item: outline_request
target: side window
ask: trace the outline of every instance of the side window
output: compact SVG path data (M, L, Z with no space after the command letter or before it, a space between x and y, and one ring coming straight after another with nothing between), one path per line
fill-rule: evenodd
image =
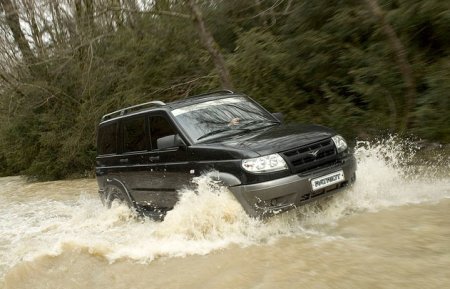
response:
M152 116L154 117L150 117L150 130L152 149L158 149L157 144L157 139L170 135L176 134L175 130L172 127L166 118L161 116Z
M112 154L117 152L117 122L101 126L98 130L98 138L97 145L98 153L99 155L108 154Z
M141 116L143 117L138 117L126 119L123 122L123 148L124 152L141 151L146 150L145 124L145 117Z

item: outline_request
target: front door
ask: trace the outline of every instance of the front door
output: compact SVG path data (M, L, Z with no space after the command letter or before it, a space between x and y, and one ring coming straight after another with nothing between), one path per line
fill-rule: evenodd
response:
M134 192L134 199L141 204L161 208L172 209L178 199L178 192L183 186L188 184L190 177L186 159L186 151L185 147L162 148L158 148L158 139L166 136L178 134L177 130L165 113L165 112L152 113L148 118L150 142L151 150L145 154L146 169L145 176L146 187Z

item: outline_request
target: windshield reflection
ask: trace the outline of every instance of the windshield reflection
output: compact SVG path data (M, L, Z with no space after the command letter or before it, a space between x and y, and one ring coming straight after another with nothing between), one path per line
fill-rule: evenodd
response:
M224 136L242 131L243 126L247 129L251 126L262 126L268 123L274 123L274 119L266 112L245 97L233 97L196 104L173 110L172 113L185 130L194 141L219 137Z

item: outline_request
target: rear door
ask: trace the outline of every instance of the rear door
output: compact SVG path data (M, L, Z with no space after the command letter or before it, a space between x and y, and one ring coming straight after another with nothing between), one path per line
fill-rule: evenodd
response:
M122 119L120 128L121 130L121 150L122 152L119 160L121 169L121 178L132 196L134 197L139 191L144 190L149 186L148 182L146 180L147 177L146 172L146 155L148 152L150 147L149 145L148 126L147 120L145 114Z

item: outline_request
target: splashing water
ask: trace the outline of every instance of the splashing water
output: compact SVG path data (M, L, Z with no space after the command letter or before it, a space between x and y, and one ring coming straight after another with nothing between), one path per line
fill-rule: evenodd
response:
M413 164L416 160L417 147L411 142L401 140L393 136L376 142L357 142L355 153L358 164L356 183L344 193L334 196L331 200L321 201L298 209L296 213L303 217L301 224L328 223L336 221L343 216L356 212L368 211L373 212L384 208L428 202L435 202L450 197L450 158L445 156L437 155L434 161L425 161Z
M0 178L1 191L0 198L0 278L11 266L44 255L58 255L66 250L81 249L112 262L124 258L145 264L159 257L176 257L194 254L205 254L232 245L245 246L275 242L282 237L300 236L305 237L314 236L332 238L321 230L322 225L332 225L346 215L381 210L385 208L428 202L435 202L450 197L450 169L448 158L436 165L421 163L412 164L416 148L395 138L391 138L375 143L359 142L355 150L358 161L357 181L353 187L332 197L315 202L263 222L249 218L228 190L214 182L207 176L196 178L197 189L180 191L181 198L175 209L169 212L163 222L156 222L146 219L138 219L133 211L122 205L115 205L109 210L104 209L96 193L94 181L81 181L75 187L76 181L38 184L26 184L20 177Z

